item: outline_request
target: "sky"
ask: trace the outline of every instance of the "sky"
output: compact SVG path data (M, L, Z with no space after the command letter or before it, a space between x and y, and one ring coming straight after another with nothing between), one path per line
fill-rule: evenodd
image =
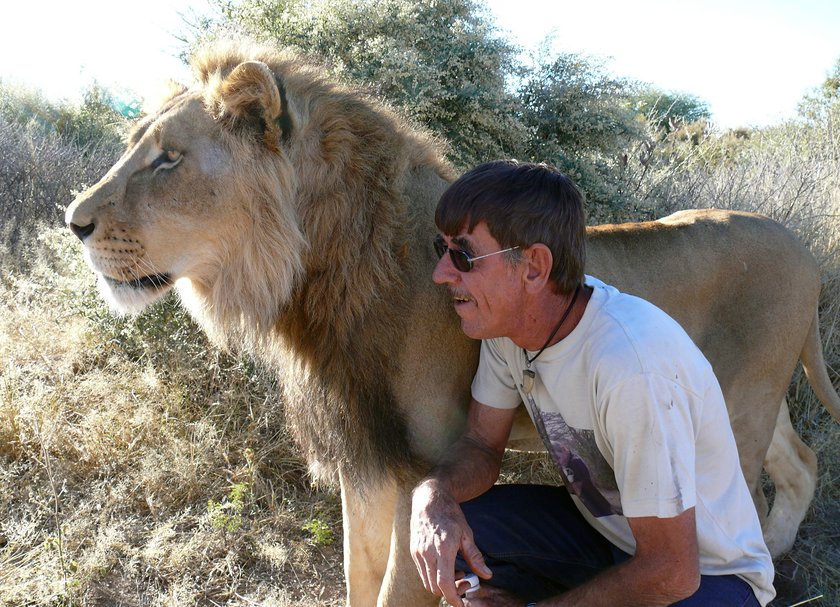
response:
M607 68L615 75L651 83L666 91L692 94L707 102L718 125L727 129L742 126L766 126L794 116L802 97L823 83L840 55L840 0L574 0L489 0L488 4L497 18L499 27L506 29L525 47L534 48L548 33L553 33L555 51L581 53L605 60Z
M485 0L500 29L525 50L536 48L546 35L552 34L554 51L581 53L600 60L616 76L648 82L663 90L694 95L708 103L716 123L723 128L769 125L794 116L802 97L822 83L840 56L840 0L549 0ZM116 90L126 90L153 99L168 78L189 82L189 72L176 57L180 45L174 35L183 30L182 16L206 9L206 0L145 0L141 3L118 0L79 0L59 3L54 0L25 0L6 4L0 11L0 79L36 86L52 98L76 99L94 81Z

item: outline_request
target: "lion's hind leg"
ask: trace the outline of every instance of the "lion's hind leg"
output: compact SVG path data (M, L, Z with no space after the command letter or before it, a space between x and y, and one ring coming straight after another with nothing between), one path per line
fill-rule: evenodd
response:
M787 552L792 548L799 526L806 514L815 491L817 480L817 460L815 454L798 436L791 423L787 402L783 399L778 415L773 437L764 460L764 468L775 485L775 498L769 514L764 523L764 537L771 555L775 558Z

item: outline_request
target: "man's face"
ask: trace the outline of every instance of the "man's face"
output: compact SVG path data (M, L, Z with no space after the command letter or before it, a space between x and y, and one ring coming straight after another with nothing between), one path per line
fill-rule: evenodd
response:
M521 302L523 288L520 265L512 265L506 258L505 254L495 255L475 261L470 272L462 272L454 267L448 253L442 256L433 271L433 280L438 284L447 285L452 293L454 307L461 320L461 328L466 335L475 339L483 339L505 336L510 337L522 311ZM503 248L490 234L486 224L481 221L470 234L466 232L466 227L456 236L443 238L448 247L466 251L472 258L493 253Z

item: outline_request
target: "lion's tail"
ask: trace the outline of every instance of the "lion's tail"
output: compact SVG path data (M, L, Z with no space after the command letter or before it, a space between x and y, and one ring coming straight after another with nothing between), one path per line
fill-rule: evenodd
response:
M816 396L831 414L836 421L840 422L840 397L834 388L829 377L824 357L822 344L819 332L819 315L816 311L800 356L804 372Z

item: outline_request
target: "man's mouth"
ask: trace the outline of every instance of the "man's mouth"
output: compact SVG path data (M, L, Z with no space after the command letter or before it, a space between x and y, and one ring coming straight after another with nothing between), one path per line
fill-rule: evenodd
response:
M471 298L462 295L454 294L452 298L454 305L458 306L470 302Z

